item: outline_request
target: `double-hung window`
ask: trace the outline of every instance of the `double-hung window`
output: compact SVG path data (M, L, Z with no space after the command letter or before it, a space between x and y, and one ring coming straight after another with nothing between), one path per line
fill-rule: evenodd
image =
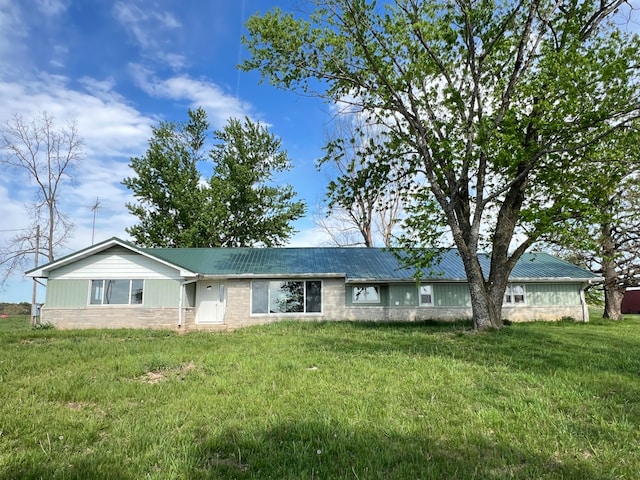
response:
M287 281L252 281L252 295L251 310L252 314L308 313L321 313L322 309L322 282L317 280L309 281L285 280Z
M432 285L420 285L419 298L420 306L433 306L433 289Z
M524 285L513 284L509 284L506 289L504 297L504 303L510 305L525 304L526 297L525 296L525 289Z
M90 299L89 303L92 305L129 305L142 304L143 297L144 281L140 279L131 280L127 279L102 279L100 280L92 280L91 284Z

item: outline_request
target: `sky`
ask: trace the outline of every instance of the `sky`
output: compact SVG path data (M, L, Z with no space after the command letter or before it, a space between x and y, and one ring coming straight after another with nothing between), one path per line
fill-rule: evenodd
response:
M65 255L112 237L130 239L124 230L137 222L124 205L134 199L120 181L134 173L128 166L131 157L144 156L153 127L161 121L183 121L187 119L187 109L201 106L206 110L213 129L221 129L230 117L241 118L247 116L268 126L271 132L281 139L294 168L279 177L279 182L291 184L308 206L308 215L294 224L298 232L291 240L289 246L318 246L328 241L315 227L312 216L322 202L330 174L317 171L316 166L331 118L331 107L317 99L278 90L266 83L261 84L258 72L242 72L235 67L249 55L241 44L245 20L257 13L264 13L277 6L286 11L293 7L295 0L192 0L179 2L167 0L0 0L0 125L4 125L16 114L28 122L45 112L53 117L56 126L61 127L74 120L85 143L83 160L74 174L74 182L64 185L61 208L75 224L73 236L58 256ZM6 170L0 174L0 245L31 223L24 207L34 199L35 187L23 172ZM32 281L20 273L11 277L0 293L0 302L31 301ZM40 287L37 301L44 302L44 293ZM95 216L92 209L97 200L100 204Z

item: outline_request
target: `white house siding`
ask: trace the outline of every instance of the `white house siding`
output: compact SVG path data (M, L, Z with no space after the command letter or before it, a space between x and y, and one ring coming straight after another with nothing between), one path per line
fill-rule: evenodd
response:
M119 247L114 247L107 250L54 270L49 274L49 279L177 279L181 278L177 269L163 264L157 261Z

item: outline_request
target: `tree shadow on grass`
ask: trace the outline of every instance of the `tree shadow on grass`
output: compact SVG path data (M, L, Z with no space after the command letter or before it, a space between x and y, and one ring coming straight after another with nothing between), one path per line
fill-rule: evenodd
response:
M98 456L82 459L75 457L68 460L63 467L59 462L15 462L4 469L0 469L0 480L54 479L77 480L103 479L118 480L126 480L130 478L125 474L121 473L121 464L111 459Z
M383 479L426 478L449 479L475 478L484 479L515 478L529 479L534 478L599 478L597 467L590 459L571 455L561 457L557 455L521 451L487 433L467 435L464 439L437 439L430 436L426 424L424 433L401 434L380 429L338 425L317 421L308 420L300 422L288 422L258 431L227 430L215 436L204 435L197 440L196 459L190 479Z
M547 373L559 370L582 372L594 371L636 376L640 369L640 356L635 353L640 351L640 340L619 335L612 336L605 331L590 329L588 325L549 323L533 328L523 325L509 326L500 331L474 332L467 322L411 322L395 323L351 322L352 335L346 335L341 331L332 336L309 336L307 340L312 348L315 344L326 350L333 350L337 353L389 354L398 352L412 355L435 356L469 362L483 366L507 367L533 373ZM377 330L380 335L368 336L356 335L359 330Z

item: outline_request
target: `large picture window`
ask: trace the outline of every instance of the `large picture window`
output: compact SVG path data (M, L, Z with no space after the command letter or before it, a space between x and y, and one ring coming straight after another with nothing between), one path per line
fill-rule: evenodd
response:
M127 305L142 304L144 280L111 279L109 280L91 280L90 304L95 305Z
M320 313L322 310L322 285L321 281L254 281L252 284L252 314L304 313Z
M381 299L380 294L380 286L354 286L352 292L352 303L380 303Z

